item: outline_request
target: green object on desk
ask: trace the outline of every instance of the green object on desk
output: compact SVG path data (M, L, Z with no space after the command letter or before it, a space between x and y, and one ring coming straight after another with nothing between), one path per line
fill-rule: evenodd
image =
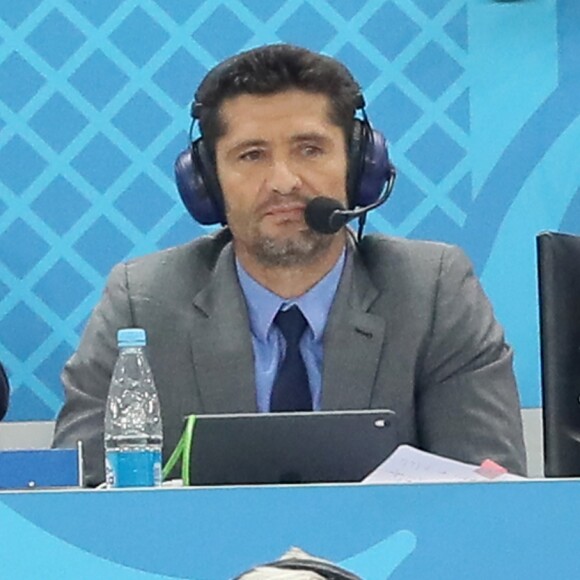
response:
M174 450L162 471L162 479L166 480L169 474L181 458L182 481L184 486L190 486L190 472L191 450L193 442L194 429L196 421L196 415L188 415L186 419L185 427L181 437Z

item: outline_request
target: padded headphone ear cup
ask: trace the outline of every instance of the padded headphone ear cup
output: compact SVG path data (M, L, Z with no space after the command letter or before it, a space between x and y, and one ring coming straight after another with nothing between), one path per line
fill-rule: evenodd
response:
M396 176L396 169L390 160L386 141L384 135L380 132L373 129L369 126L368 144L365 148L357 194L357 201L359 206L366 206L375 203L381 195L387 183L394 180Z
M201 139L196 139L191 146L177 157L174 167L177 188L183 203L190 214L195 220L203 225L226 224L226 218L223 203L223 197L214 168Z
M366 120L355 119L353 129L349 151L349 164L347 180L347 191L350 208L370 206L378 200L387 182L395 177L396 172L394 167L390 161L386 141L382 133L373 129Z

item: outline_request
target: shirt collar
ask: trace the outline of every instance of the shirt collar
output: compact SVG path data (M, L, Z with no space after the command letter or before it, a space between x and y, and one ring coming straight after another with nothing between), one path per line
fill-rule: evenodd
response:
M321 340L332 303L334 299L345 261L346 251L343 251L333 268L307 292L298 298L287 300L268 290L249 275L236 257L236 264L237 274L248 306L251 328L252 332L257 339L265 342L276 314L281 307L284 311L294 305L298 306L306 319L313 333L315 341Z

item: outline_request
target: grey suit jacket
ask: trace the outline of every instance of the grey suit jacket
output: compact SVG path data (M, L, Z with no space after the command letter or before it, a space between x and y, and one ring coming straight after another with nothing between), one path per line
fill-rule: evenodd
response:
M391 408L397 413L400 440L438 454L474 463L491 458L518 474L526 471L519 401L512 369L512 352L466 257L458 248L443 244L369 235L349 250L346 265L329 316L324 338L322 409ZM228 229L192 242L116 266L112 271L102 297L87 326L78 349L63 371L66 400L57 420L54 445L59 447L74 446L79 438L85 443L87 483L94 484L103 480L103 429L104 407L116 354L116 330L125 327L143 327L148 333L148 354L159 394L164 428L164 460L168 458L180 436L184 414L252 412L257 411L252 347L247 309L237 277L230 234Z

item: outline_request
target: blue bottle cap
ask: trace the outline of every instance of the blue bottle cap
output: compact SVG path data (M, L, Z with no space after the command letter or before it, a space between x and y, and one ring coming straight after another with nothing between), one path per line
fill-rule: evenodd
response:
M146 333L144 329L138 328L127 328L118 330L117 337L117 341L118 347L127 347L146 346Z

